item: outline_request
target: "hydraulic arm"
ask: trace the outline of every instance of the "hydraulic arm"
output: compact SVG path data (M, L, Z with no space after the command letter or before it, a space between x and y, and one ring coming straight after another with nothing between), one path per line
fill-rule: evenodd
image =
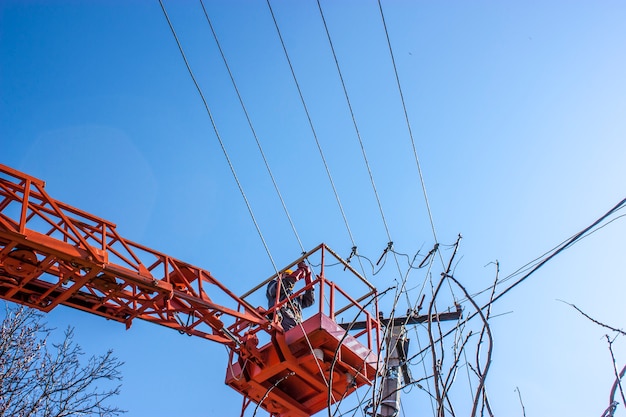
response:
M232 293L207 271L130 241L119 235L114 224L51 198L44 189L45 182L0 164L0 297L46 311L62 304L125 323L128 328L136 317L186 333L235 347L242 343L242 335L236 331L250 325L266 325L270 322L254 308ZM221 298L219 303L213 301L210 294ZM231 332L228 328L236 322L240 323Z

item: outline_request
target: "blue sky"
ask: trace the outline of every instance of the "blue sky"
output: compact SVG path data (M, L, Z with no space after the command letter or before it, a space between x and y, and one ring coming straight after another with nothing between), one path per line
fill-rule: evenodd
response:
M472 293L490 286L494 278L493 261L498 260L503 278L587 226L626 196L626 25L626 6L618 1L530 2L440 2L384 0L382 6L443 259L459 233L463 235L454 274ZM123 236L210 271L239 295L275 272L235 183L208 116L157 1L4 1L0 3L0 162L45 180L50 196L115 222ZM573 303L599 320L620 328L624 315L626 221L619 219L568 249L496 303L492 325L496 346L487 388L496 415L523 415L516 388L520 390L527 415L601 415L615 376L603 330L558 300ZM352 245L265 1L204 1L258 137L306 250L324 242L346 257ZM377 1L321 2L394 249L405 254L425 253L435 244ZM61 307L46 317L54 327L76 326L77 341L91 354L111 347L126 364L120 405L131 417L239 415L240 396L223 384L227 356L223 347L138 321L131 328ZM271 4L359 253L376 261L389 241L316 2L273 0ZM282 209L198 1L163 1L275 262L281 268L302 252ZM415 388L403 395L404 408L428 415L432 408L427 394ZM369 279L383 290L401 279L392 261ZM468 389L453 393L459 413L472 405ZM621 337L613 345L619 368L626 362L626 345ZM412 347L428 341L423 327L411 331ZM413 271L411 286L420 287L426 274ZM421 365L415 365L413 375L424 373ZM457 378L467 378L464 367Z

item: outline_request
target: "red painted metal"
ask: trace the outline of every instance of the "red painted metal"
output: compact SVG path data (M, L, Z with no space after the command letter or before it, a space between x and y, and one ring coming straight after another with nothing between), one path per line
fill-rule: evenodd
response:
M319 297L318 309L312 311L302 324L286 332L275 331L269 341L258 349L258 356L263 359L260 364L232 351L226 377L226 383L274 415L282 417L303 417L315 414L349 395L359 387L371 384L377 375L380 329L376 299L377 295L375 288L362 278L344 261L323 244L295 261L292 266L319 253L320 271L315 280L295 293L294 298L309 288L314 288ZM327 260L327 255L331 255L338 265L332 273L334 279L345 271L352 278L349 284L353 289L360 287L366 293L360 298L369 302L361 304L326 277L328 272L323 260ZM366 324L356 332L348 333L342 326L357 321ZM276 276L272 277L241 297L245 299L264 289L266 283ZM284 303L280 303L267 311L271 314ZM334 305L340 301L341 306Z
M228 332L228 323L239 321L258 325L267 323L267 319L254 308L232 293L207 271L123 238L112 223L53 199L45 191L43 182L20 172L0 165L0 297L46 311L62 304L125 323L129 328L133 319L138 318L166 326L184 333L198 336L235 347L243 335ZM215 303L211 297L211 293L219 293L229 303Z
M296 327L284 333L276 333L275 338L260 349L260 354L265 360L262 367L251 361L243 361L231 355L231 363L227 371L226 383L255 402L262 402L262 406L273 415L288 417L310 416L326 408L350 394L359 387L370 383L376 377L377 367L377 354L347 333L325 314L319 313L304 321L301 327Z
M45 191L43 181L0 164L0 298L33 307L46 312L61 304L124 323L128 329L135 318L145 320L226 345L231 353L225 382L244 396L243 410L252 403L279 417L307 417L329 406L375 378L380 340L376 289L323 243L282 270L304 261L320 266L314 280L294 296L309 288L315 288L318 296L317 307L301 325L284 333L273 310L281 307L280 303L270 310L253 306L252 298L258 306L266 284L277 276L272 276L241 297L235 295L207 271L123 238L117 231L115 224L53 199ZM354 298L326 277L325 263L329 255L338 261L339 268L333 272L333 279L343 279L358 298ZM338 323L339 319L366 323L355 334L348 334Z

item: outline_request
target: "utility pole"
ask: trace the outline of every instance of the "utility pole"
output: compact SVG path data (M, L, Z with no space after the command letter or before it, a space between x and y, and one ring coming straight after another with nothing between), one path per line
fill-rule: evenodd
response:
M420 315L413 313L408 316L389 319L380 318L379 320L382 326L387 328L385 342L388 354L385 363L385 367L382 371L381 400L373 405L373 411L368 414L372 417L395 417L399 415L400 409L400 396L402 387L413 382L407 360L409 340L406 335L406 325L425 323L430 321L435 322L459 320L463 314L461 308L457 304L456 311L429 315ZM356 330L365 328L367 322L357 322L348 324L340 324L345 330Z
M404 325L392 326L388 332L388 336L386 342L388 354L382 382L382 393L380 405L380 412L376 416L385 417L392 417L398 415L400 408L401 376L405 385L410 382L410 377L406 363L402 363L406 356L406 350L408 347L408 340L406 336L406 329ZM403 372L400 372L402 367Z

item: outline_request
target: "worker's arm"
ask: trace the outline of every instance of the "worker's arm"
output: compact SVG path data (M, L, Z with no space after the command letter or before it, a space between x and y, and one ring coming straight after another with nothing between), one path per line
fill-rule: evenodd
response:
M308 286L312 281L312 276L311 272L309 268L304 261L303 261L298 264L298 270L293 274L297 275L298 279L303 278L305 282L305 286ZM314 295L314 288L309 288L300 297L300 303L303 308L309 307L313 304L315 300Z
M302 262L298 263L298 269L291 274L290 277L295 278L296 281L302 279L303 277L305 281L305 285L311 284L311 272L308 266L303 260Z

